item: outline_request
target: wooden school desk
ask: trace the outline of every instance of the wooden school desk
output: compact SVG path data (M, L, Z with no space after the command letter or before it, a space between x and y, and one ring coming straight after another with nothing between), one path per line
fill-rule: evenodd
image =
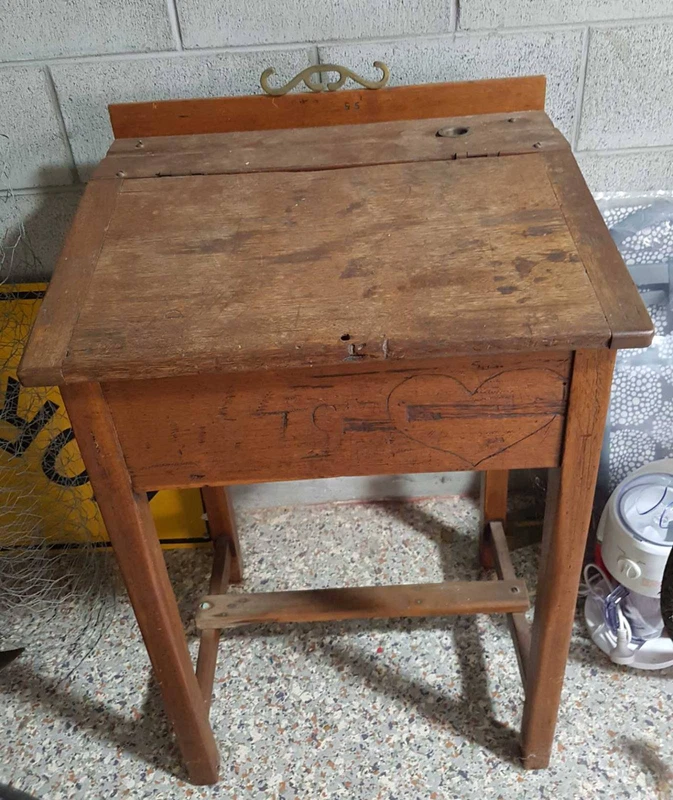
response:
M653 336L650 320L564 140L543 112L544 78L517 79L313 94L150 103L110 108L116 140L86 189L19 370L24 385L59 384L192 782L211 783L218 779L218 752L208 718L220 629L252 622L507 612L526 691L521 740L524 765L541 769L549 760L570 637L616 348L646 346ZM468 469L482 471L485 524L480 543L482 565L496 567L500 580L485 581L227 596L227 582L242 580L241 554L225 486L237 483ZM195 672L148 506L147 491L170 487L201 487L214 541L214 569L208 596L195 602L202 644ZM526 623L527 591L513 571L504 534L508 469L549 468L550 478L534 624Z

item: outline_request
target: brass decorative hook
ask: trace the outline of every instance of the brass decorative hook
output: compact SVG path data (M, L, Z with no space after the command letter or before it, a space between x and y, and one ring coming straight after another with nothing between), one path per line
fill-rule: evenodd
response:
M322 64L310 66L299 73L283 86L276 88L271 87L268 82L269 77L275 74L275 70L272 66L263 71L260 80L260 84L265 93L272 96L279 96L287 93L296 86L303 81L307 88L314 92L335 91L342 87L348 77L368 89L378 89L384 87L388 82L390 73L388 67L383 62L375 61L374 66L384 74L379 81L373 81L363 78L346 67L334 64ZM310 80L311 75L322 72L336 72L340 75L337 81L315 82Z

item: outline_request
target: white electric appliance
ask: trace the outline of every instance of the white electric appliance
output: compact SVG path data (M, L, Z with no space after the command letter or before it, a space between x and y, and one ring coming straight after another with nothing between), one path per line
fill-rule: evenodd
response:
M664 569L673 544L673 459L664 459L647 465L631 474L617 486L604 509L598 528L597 563L585 566L585 618L593 641L616 663L643 669L658 669L673 665L673 640L665 633L660 610L660 592Z

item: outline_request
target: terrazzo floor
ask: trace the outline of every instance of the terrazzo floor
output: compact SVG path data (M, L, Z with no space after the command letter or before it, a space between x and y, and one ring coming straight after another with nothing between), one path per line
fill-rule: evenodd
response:
M516 762L516 738L523 698L514 655L504 618L480 616L439 619L255 627L237 630L222 639L211 718L222 757L221 783L214 787L192 787L187 781L163 714L142 641L126 596L121 592L92 652L70 663L28 651L0 674L0 780L44 800L72 798L336 798L400 800L450 798L673 798L673 671L645 674L614 666L590 643L579 618L572 643L552 767L546 771L527 773ZM246 567L246 591L475 577L476 506L468 499L408 503L320 506L247 512L240 524ZM189 633L190 648L196 657L197 641L190 620L197 599L207 588L210 559L208 551L171 551L166 557ZM534 586L536 547L514 553L515 568ZM58 638L59 618L54 618L53 631Z

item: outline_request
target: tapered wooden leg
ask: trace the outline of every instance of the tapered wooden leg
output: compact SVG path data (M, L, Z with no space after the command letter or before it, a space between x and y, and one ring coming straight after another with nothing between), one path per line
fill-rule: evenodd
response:
M92 485L140 627L164 701L166 711L171 721L191 780L197 784L211 784L217 782L219 756L188 649L175 597L170 582L145 493L134 492L110 413L99 385L88 383L62 387L62 393Z
M507 616L509 630L515 647L522 683L525 689L531 638L531 627L524 613L514 613ZM496 570L500 580L512 580L516 578L515 572L513 567L503 526L498 520L488 524L492 544Z
M220 629L201 630L196 672L197 678L206 708L210 709L214 679L216 668L219 642L221 633ZM226 593L228 586L232 560L232 552L227 541L223 536L214 541L214 559L209 588L209 595L217 595Z
M201 492L204 506L208 519L210 534L213 540L223 537L227 539L232 552L232 559L230 577L231 583L238 583L242 581L243 573L243 563L232 504L227 487L209 486L203 486Z
M481 473L481 498L482 518L479 539L479 558L481 566L485 569L493 569L495 565L493 550L488 535L488 523L495 521L505 523L507 510L508 480L509 470L491 470Z
M533 769L545 768L549 763L572 629L581 570L591 514L605 421L608 405L615 351L607 350L577 351L574 359L561 467L550 472L531 646L528 666L525 704L522 725L522 750L524 766Z

